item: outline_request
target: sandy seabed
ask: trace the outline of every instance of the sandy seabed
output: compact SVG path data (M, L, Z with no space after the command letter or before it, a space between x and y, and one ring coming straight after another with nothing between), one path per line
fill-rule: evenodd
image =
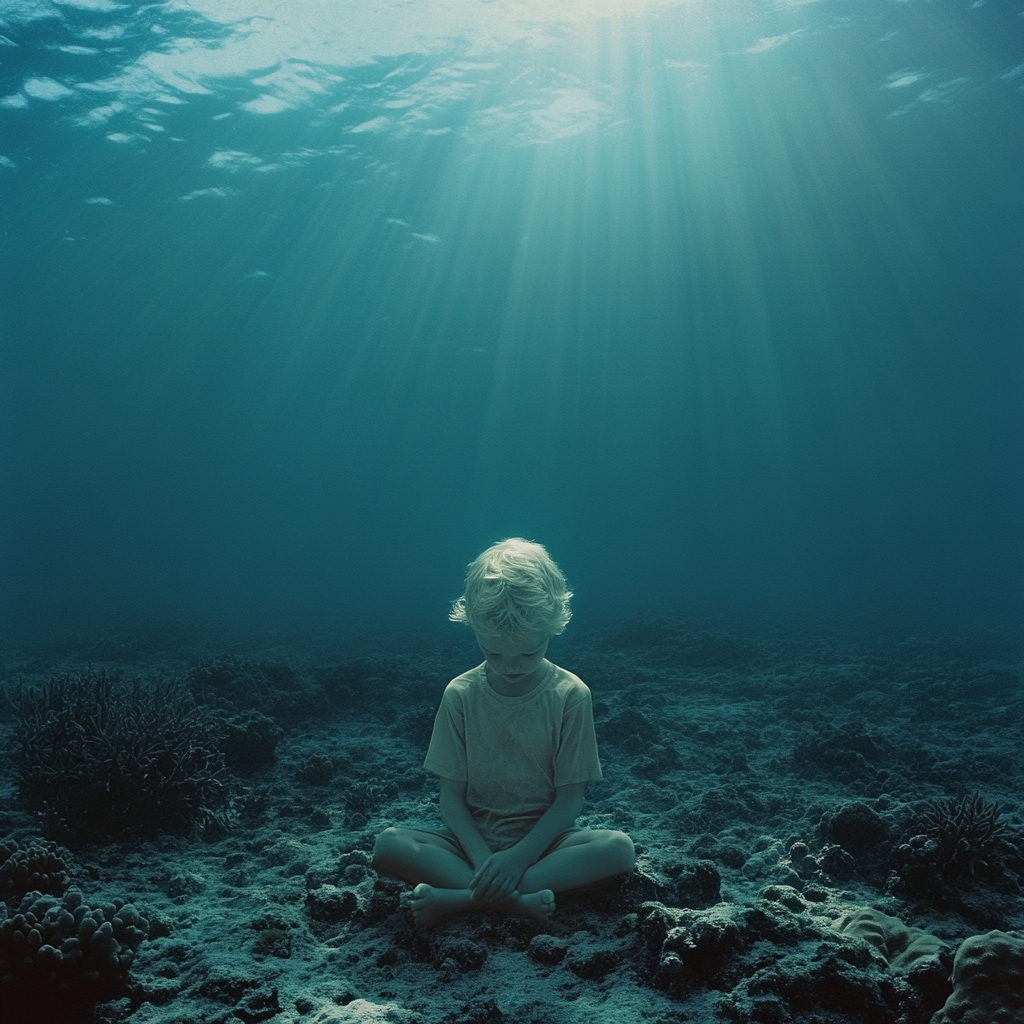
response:
M623 828L638 847L637 872L603 891L564 896L549 928L482 915L451 921L424 935L413 931L407 909L408 886L375 876L368 857L376 834L389 824L438 824L435 780L421 769L434 713L447 680L480 660L465 634L234 640L141 637L60 645L20 644L0 652L6 691L91 665L119 671L123 678L181 675L219 715L267 717L281 730L272 764L233 774L220 825L197 834L69 847L68 874L87 902L129 901L150 921L149 937L139 946L123 997L97 1007L86 1019L137 1024L220 1024L224 1022L450 1024L623 1022L927 1022L946 999L949 960L964 938L990 931L1024 929L1023 692L1019 654L1006 640L744 635L661 619L557 639L549 655L591 686L605 779L591 786L578 826ZM912 838L926 830L928 802L976 794L1002 807L1005 832L968 871L929 878L913 872ZM842 927L859 908L871 908L942 940L943 954L912 978L862 932ZM0 779L0 837L25 843L42 836L42 822L20 801L16 757L5 756ZM2 717L4 750L17 753L16 714L8 703Z

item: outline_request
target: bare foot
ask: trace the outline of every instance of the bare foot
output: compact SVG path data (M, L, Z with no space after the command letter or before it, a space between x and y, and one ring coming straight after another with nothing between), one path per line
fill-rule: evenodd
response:
M483 908L472 899L471 891L439 888L420 882L411 893L410 906L415 926L418 930L428 930L451 917Z
M547 924L556 910L555 897L553 891L549 889L545 889L533 893L522 895L518 894L508 901L499 905L499 909L508 916L533 920L542 924Z
M525 895L517 894L508 900L496 905L475 900L470 889L444 889L420 882L412 891L409 905L415 926L419 930L428 930L450 918L462 914L493 910L498 910L507 916L531 920L544 924L548 923L556 909L554 893L549 888Z

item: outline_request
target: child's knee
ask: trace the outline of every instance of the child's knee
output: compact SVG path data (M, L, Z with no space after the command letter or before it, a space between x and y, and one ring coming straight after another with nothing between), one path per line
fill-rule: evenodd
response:
M402 844L402 833L400 829L395 827L388 827L376 837L372 855L372 860L375 870L381 864L385 864L398 850Z
M611 831L606 838L606 848L609 856L619 867L619 873L625 873L633 870L636 858L634 845L629 836L620 831Z

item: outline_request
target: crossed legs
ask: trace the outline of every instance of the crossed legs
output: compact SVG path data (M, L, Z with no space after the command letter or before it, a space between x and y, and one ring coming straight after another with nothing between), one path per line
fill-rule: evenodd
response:
M373 853L373 867L380 872L413 883L412 912L417 928L429 928L450 916L482 909L496 909L509 915L546 922L555 910L555 893L582 887L631 870L636 862L632 841L624 833L610 830L583 830L567 836L525 872L517 894L497 907L475 900L469 886L476 870L449 840L432 832L392 826L378 836Z

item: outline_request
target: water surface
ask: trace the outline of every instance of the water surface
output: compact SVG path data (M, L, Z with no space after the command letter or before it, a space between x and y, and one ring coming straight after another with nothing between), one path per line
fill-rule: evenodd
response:
M19 628L177 618L352 624L441 622L467 562L496 538L518 534L544 541L570 577L583 621L661 612L752 619L1020 627L1024 570L1024 275L1024 10L1019 3L707 0L361 3L187 0L137 7L106 0L7 2L0 18L0 84L2 616Z

